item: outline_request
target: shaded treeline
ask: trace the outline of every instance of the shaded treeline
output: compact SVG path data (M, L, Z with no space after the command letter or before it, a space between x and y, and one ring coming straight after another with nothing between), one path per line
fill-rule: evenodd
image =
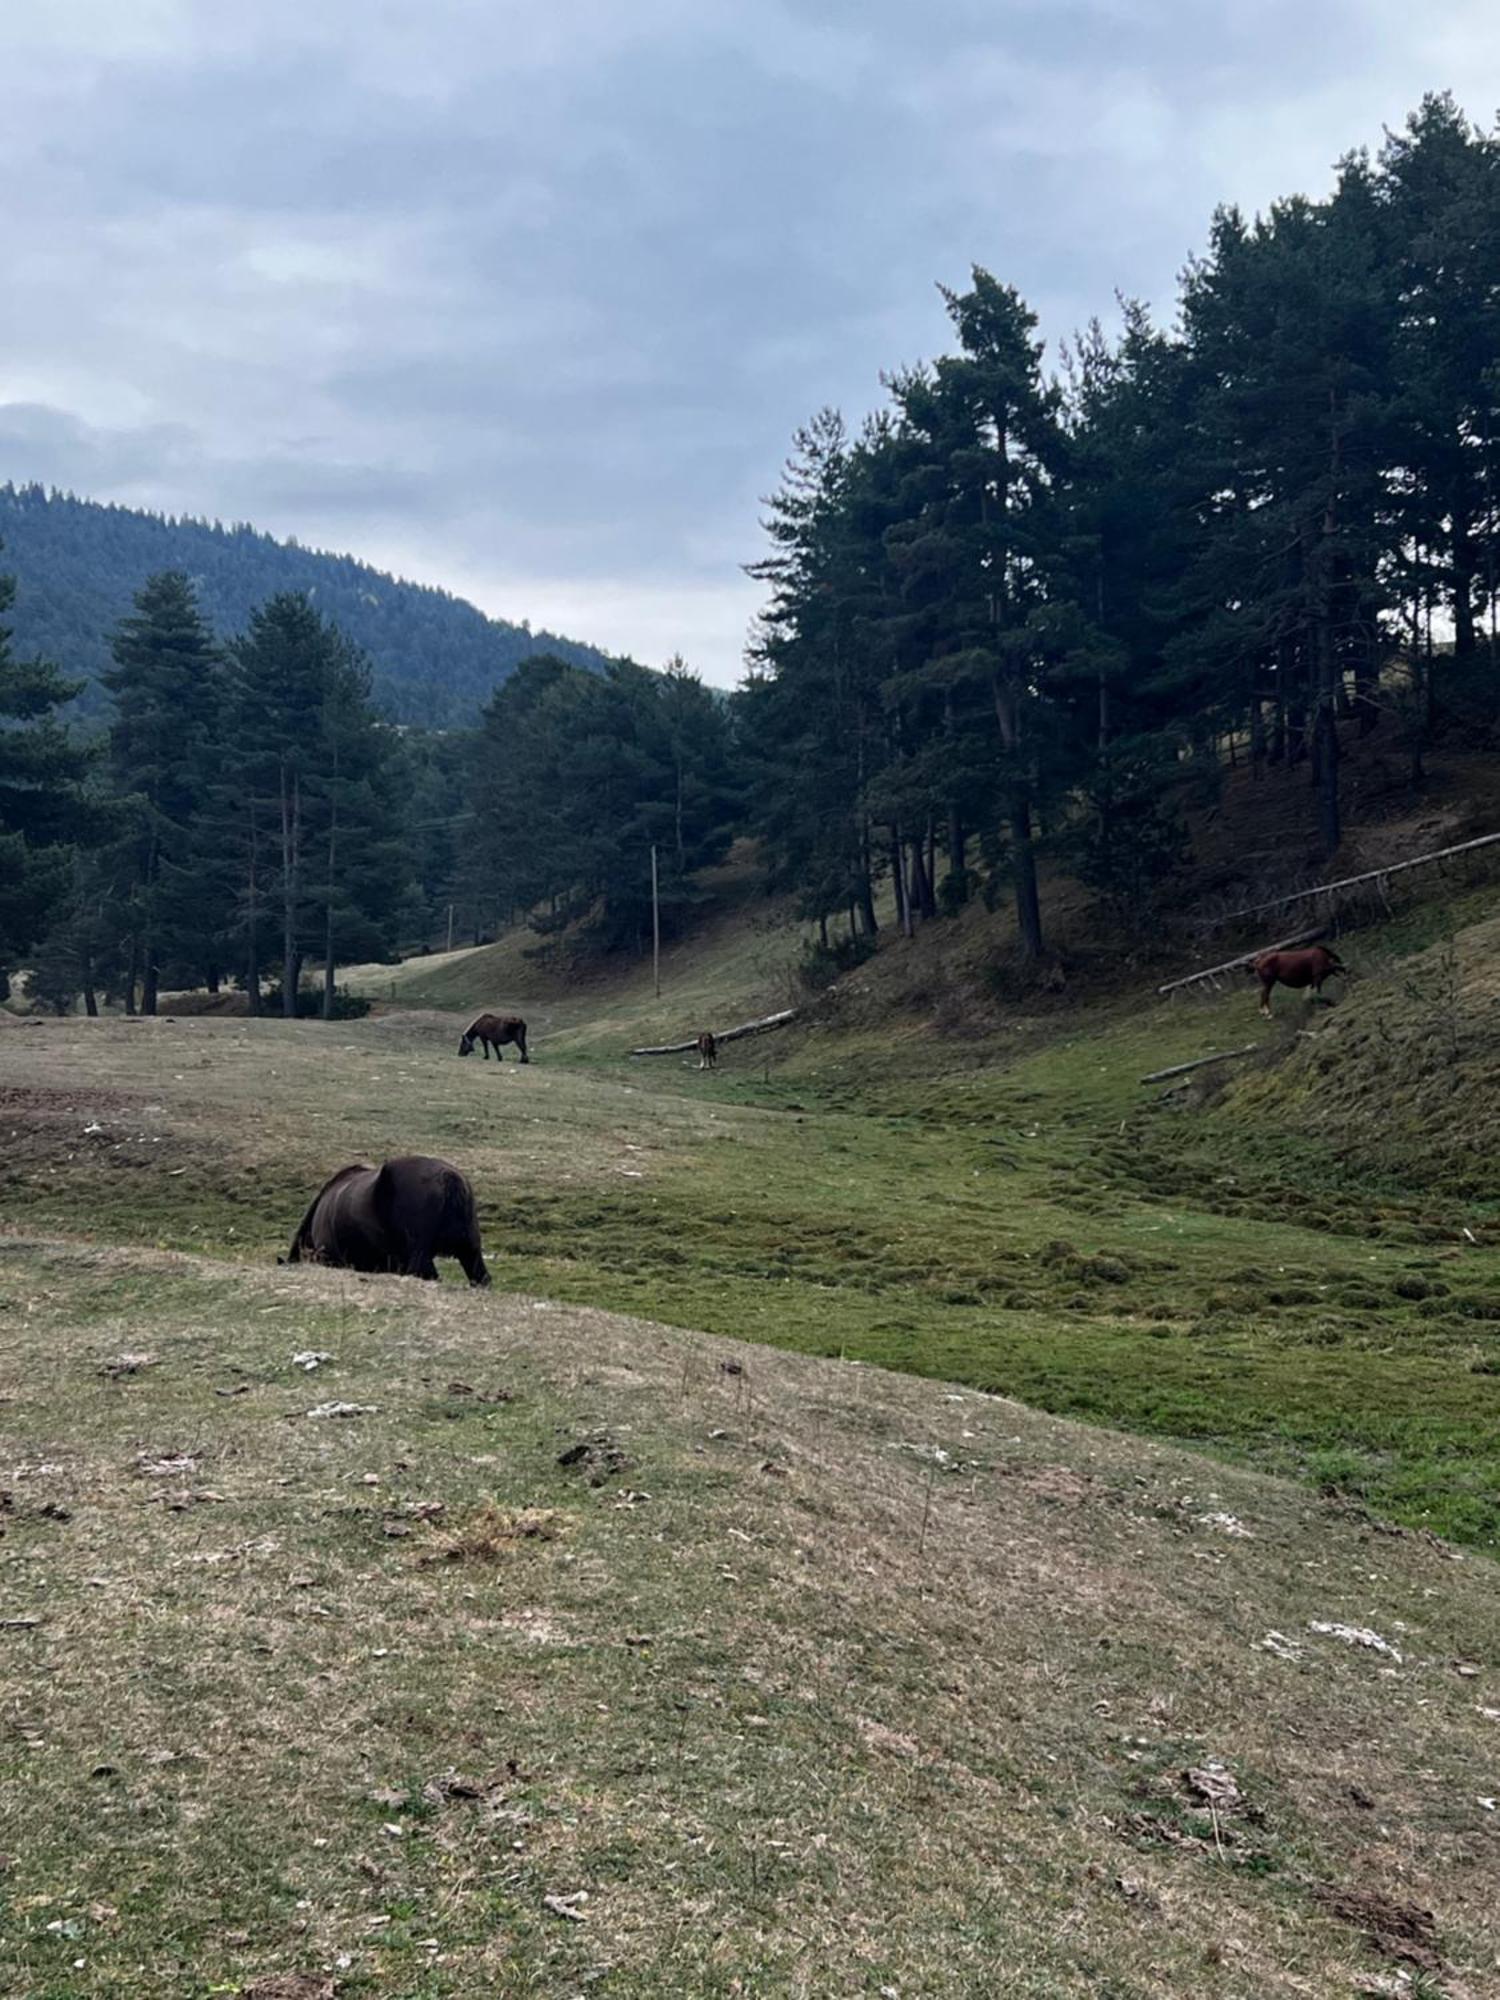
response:
M374 711L364 656L300 594L278 595L254 611L238 639L217 643L184 574L151 577L113 637L105 728L86 742L59 719L76 686L46 662L23 662L0 626L0 972L25 964L32 996L59 1009L117 999L130 1012L155 1013L163 988L241 986L253 1010L337 1012L337 965L393 957L401 944L426 946L478 938L504 922L527 921L541 934L575 924L595 950L643 948L651 936L653 847L666 930L702 895L694 878L728 851L740 806L727 708L676 660L660 675L622 658L597 673L548 655L527 660L492 700L477 731L421 732L393 727ZM9 578L0 580L0 614L15 594Z
M1 741L13 755L27 745L42 780L0 802L13 845L14 881L31 886L0 918L0 964L12 966L25 954L34 996L64 1008L80 996L91 1014L103 997L120 999L128 1012L154 1013L162 987L242 985L259 1012L268 976L280 984L268 1003L294 1013L305 961L322 967L322 1012L332 1011L336 962L389 954L411 887L402 838L400 739L370 707L368 669L360 654L298 594L275 597L254 612L244 635L224 648L213 639L186 576L168 571L149 580L114 637L109 728L85 747L66 733L55 713L73 689L53 668L17 660L7 632L0 640L0 704L14 719ZM4 691L30 680L40 692L25 716Z
M651 940L653 847L663 925L670 930L703 894L694 879L727 853L742 808L737 763L726 706L676 659L661 674L620 659L597 676L545 655L525 663L488 704L471 756L472 813L460 875L462 893L477 906L487 884L497 892L501 915L525 916L543 934L577 924L584 941L598 950L643 949Z
M1420 779L1423 748L1443 725L1490 732L1500 711L1495 669L1500 472L1500 137L1472 129L1447 98L1431 98L1375 157L1347 157L1327 200L1288 199L1252 222L1230 209L1215 215L1208 252L1188 265L1174 332L1128 301L1117 337L1094 325L1066 351L1060 379L1047 378L1033 318L1014 291L977 268L967 291L945 292L955 351L886 378L887 404L852 434L826 410L803 429L766 519L771 552L750 569L770 590L738 716L752 775L752 824L807 915L873 933L877 883L889 881L906 928L976 892L1011 895L1026 955L1040 957L1046 941L1036 862L1042 850L1122 907L1136 905L1169 875L1183 852L1177 810L1195 779L1212 788L1227 757L1306 766L1324 856L1341 842L1340 748L1349 731L1385 730Z

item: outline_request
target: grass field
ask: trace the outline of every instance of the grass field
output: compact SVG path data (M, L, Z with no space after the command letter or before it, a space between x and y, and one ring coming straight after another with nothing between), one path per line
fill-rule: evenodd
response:
M5 1769L0 1988L44 2000L122 1996L449 1996L1014 1995L1020 2000L1400 1993L1477 2000L1497 1989L1495 1763L1500 1754L1500 1596L1493 1568L1331 1510L1293 1486L969 1393L519 1297L42 1239L23 1230L0 1240L0 1365L10 1454L0 1581Z
M560 991L506 945L410 969L404 1006L346 1026L211 1018L0 1023L0 1405L8 1451L0 1539L0 1990L40 1996L592 1995L1275 1995L1500 1993L1493 1887L1500 1845L1500 1477L1500 1219L1480 1166L1493 1105L1490 918L1483 897L1391 927L1343 1007L1311 1018L1292 1000L1240 1081L1163 1095L1139 1076L1257 1033L1246 990L1171 1007L1105 1000L952 1042L871 1003L726 1052L719 1072L621 1057L630 1044L786 1000L789 930L726 920L656 1001L648 978ZM274 1266L309 1193L335 1164L414 1148L447 1154L474 1178L496 1295ZM453 1053L476 984L531 1015L536 1060L499 1066Z
M599 1023L542 1037L530 1067L457 1060L452 1018L406 1011L343 1027L221 1021L69 1022L3 1031L6 1214L49 1230L82 1228L93 1238L264 1260L284 1244L310 1190L337 1163L416 1147L453 1156L473 1175L500 1283L822 1355L848 1356L1009 1394L1056 1411L1182 1440L1306 1479L1399 1520L1492 1548L1500 1531L1500 1230L1494 1202L1413 1187L1350 1163L1336 1145L1278 1132L1260 1115L1163 1105L1138 1077L1245 1034L1246 998L1171 1009L1094 1012L1060 1035L1025 1031L962 1058L927 1041L812 1033L776 1055L770 1043L736 1045L712 1078L673 1058L633 1065L602 1055ZM636 1031L627 1014L612 1026L616 1050Z

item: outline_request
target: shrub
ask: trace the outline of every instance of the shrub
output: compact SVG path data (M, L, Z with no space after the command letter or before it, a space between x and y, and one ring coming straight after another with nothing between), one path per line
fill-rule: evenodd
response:
M336 985L328 1018L333 1021L347 1021L362 1018L369 1013L371 1004L367 998L349 993ZM297 996L296 1015L299 1019L323 1019L323 993L319 989L300 989ZM263 994L262 1013L279 1016L283 1010L282 990L278 987L271 987Z
M808 992L818 992L835 982L838 976L853 969L873 956L878 947L874 938L861 934L832 940L826 945L819 941L810 941L805 945L797 967L797 979Z

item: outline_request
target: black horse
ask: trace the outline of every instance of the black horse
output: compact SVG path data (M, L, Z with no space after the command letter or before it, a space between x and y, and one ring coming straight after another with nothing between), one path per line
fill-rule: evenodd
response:
M458 1052L461 1057L471 1053L476 1041L482 1044L484 1057L487 1061L493 1045L496 1061L503 1061L502 1047L510 1042L518 1046L521 1063L528 1063L526 1022L518 1016L503 1016L486 1012L477 1017L461 1036Z
M397 1273L435 1281L437 1254L458 1259L472 1285L487 1286L491 1281L484 1262L472 1190L466 1178L448 1162L430 1156L402 1156L375 1168L354 1163L336 1172L313 1199L292 1240L285 1262L311 1262L369 1272Z

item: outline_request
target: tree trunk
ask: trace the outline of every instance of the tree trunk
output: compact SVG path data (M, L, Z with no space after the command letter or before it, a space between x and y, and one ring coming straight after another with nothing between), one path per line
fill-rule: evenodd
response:
M333 758L329 811L329 828L325 917L323 985L321 1013L325 1022L332 1019L335 965L334 954L334 906L336 875L338 818L338 755L335 743Z
M898 924L904 935L909 938L913 935L914 927L905 874L902 839L898 827L893 826L891 830L891 869L896 898L896 911Z
M289 774L283 764L281 772L282 865L283 869L283 941L282 1013L287 1020L296 1018L299 957L296 947L296 923L298 896L298 849L300 841L300 792L298 774Z
M153 945L148 938L144 950L144 970L141 1010L145 1016L156 1016L158 1009L159 969L156 963Z
M924 862L924 839L919 834L910 842L911 868L910 872L911 890L911 900L915 913L926 921L936 915L936 905L930 877Z
M138 938L133 934L130 941L124 996L126 1016L133 1017L136 1013L136 992L140 962L140 950Z
M259 981L260 968L258 854L258 829L253 800L248 812L248 869L246 887L246 957L245 982L249 1011L253 1018L262 1014L262 999Z
M870 828L868 819L862 819L860 841L860 872L857 886L858 898L866 934L872 938L878 935L878 923L874 898Z
M1012 843L1012 856L1018 928L1025 957L1032 962L1041 957L1044 947L1035 865L1031 800L1023 784L1012 781L1008 811ZM1020 722L1016 694L996 677L992 685L995 711L1003 748L1011 757L1018 754L1020 743Z
M1024 794L1018 794L1012 802L1010 812L1017 921L1025 957L1031 962L1042 957L1044 946L1031 826L1030 805Z
M1323 514L1321 539L1315 553L1315 587L1313 777L1317 790L1320 839L1325 855L1331 856L1341 843L1339 776L1338 699L1342 679L1334 640L1334 538L1337 526L1335 499L1340 462L1338 433L1334 427L1332 451L1332 478L1334 482Z
M967 838L957 806L950 806L948 816L947 842L949 879L954 885L953 897L956 904L967 901L966 844Z
M1461 490L1455 494L1451 512L1451 563L1455 659L1463 659L1472 655L1478 649L1473 597L1476 567L1470 529L1470 512L1466 494Z
M1317 781L1320 842L1326 856L1334 855L1341 842L1341 819L1339 777L1340 747L1332 703L1320 703L1315 726L1315 769Z

